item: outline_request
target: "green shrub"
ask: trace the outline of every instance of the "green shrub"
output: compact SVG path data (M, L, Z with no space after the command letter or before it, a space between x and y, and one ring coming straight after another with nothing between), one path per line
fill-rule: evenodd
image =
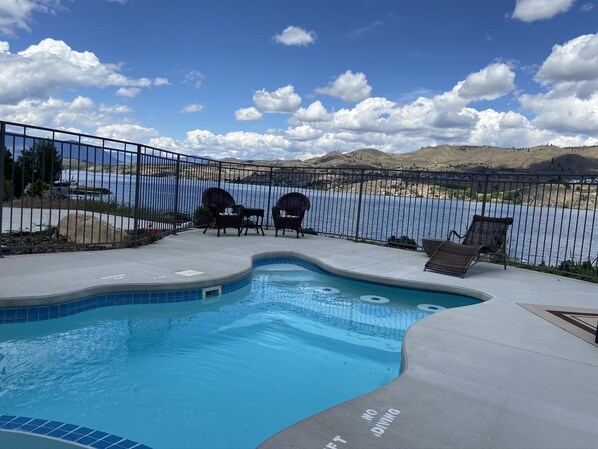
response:
M3 202L8 201L12 198L13 193L12 188L12 182L9 180L4 180L3 185Z
M558 269L565 272L578 274L592 276L598 276L598 266L594 267L591 261L578 262L571 260L565 260L558 265Z
M212 220L212 216L209 208L203 205L197 207L194 212L193 219L193 225L197 227L204 227L209 225Z
M37 179L36 181L28 185L25 189L25 195L32 197L42 197L44 193L50 190L50 185L44 182L40 179Z
M387 246L395 247L404 249L415 250L417 249L417 242L413 239L406 235L402 235L401 237L396 238L393 234L387 241Z

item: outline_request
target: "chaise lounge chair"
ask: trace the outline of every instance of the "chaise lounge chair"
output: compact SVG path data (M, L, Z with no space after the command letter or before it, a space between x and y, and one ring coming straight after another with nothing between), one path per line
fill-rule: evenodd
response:
M447 240L440 245L425 265L424 270L430 270L446 274L464 277L466 271L479 261L480 255L494 254L502 257L505 270L507 259L505 245L508 228L513 222L513 218L507 217L486 217L474 214L471 224L463 237L453 230L449 233ZM450 241L453 235L463 240L460 244Z
M202 204L209 208L214 222L217 229L217 235L219 238L221 228L226 234L226 228L232 228L237 229L239 235L241 235L241 231L243 220L243 213L244 209L243 205L237 205L233 197L226 191L220 188L207 188L202 195ZM203 233L205 234L210 225L207 225Z
M310 210L310 201L306 196L298 192L291 192L282 196L272 208L272 213L275 229L275 236L278 236L278 230L282 230L284 235L286 229L297 231L297 239L300 231L302 236L304 235L301 225L306 211Z

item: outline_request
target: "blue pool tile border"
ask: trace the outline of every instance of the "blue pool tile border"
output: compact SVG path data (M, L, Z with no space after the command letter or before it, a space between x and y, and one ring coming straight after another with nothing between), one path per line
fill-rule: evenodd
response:
M194 289L139 292L127 292L100 294L69 302L55 305L22 307L0 308L0 324L25 323L60 318L72 315L92 309L122 305L151 304L174 303L204 300L202 291L217 286L215 285ZM268 256L254 259L251 268L274 264L294 264L318 273L337 276L314 263L298 257L290 256ZM238 280L220 285L222 294L227 294L251 284L252 275L250 274ZM361 283L380 284L378 282L360 279ZM403 289L426 290L423 288L403 287Z
M201 301L203 297L203 289L211 287L205 287L196 289L137 292L127 292L100 294L65 303L43 306L0 308L0 324L25 323L60 318L72 315L92 309L122 305L149 304L174 303L196 301ZM253 260L253 268L271 264L295 264L310 270L322 273L328 273L317 265L297 257L266 257ZM251 284L251 274L238 280L221 285L221 294L227 294Z
M253 268L266 265L275 264L292 264L297 265L310 270L316 272L324 274L332 274L313 263L298 257L286 256L284 257L268 257L255 259L253 262Z
M204 287L199 289L158 291L148 292L130 292L101 294L65 303L45 306L34 306L18 308L0 308L0 324L25 323L65 317L89 310L105 307L110 307L122 305L151 304L177 303L203 300L203 289L211 287ZM221 294L229 293L249 285L251 281L251 275L242 279L229 283L221 285Z
M85 427L67 423L42 419L7 415L0 415L0 431L4 431L17 432L39 437L49 437L69 443L74 442L81 446L93 449L151 449L149 446L115 435Z

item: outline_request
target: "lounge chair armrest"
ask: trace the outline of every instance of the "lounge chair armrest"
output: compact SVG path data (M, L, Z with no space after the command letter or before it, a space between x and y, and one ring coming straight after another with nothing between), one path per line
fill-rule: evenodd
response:
M233 205L231 208L233 213L238 214L242 214L243 210L244 210L244 206L242 205Z
M272 212L273 218L276 218L280 217L281 213L280 212L280 208L276 206L273 206L272 208Z
M459 239L463 239L464 237L465 236L461 236L458 232L457 234L456 230L451 230L448 235L447 238L447 240L451 240L451 237L454 235L458 237Z

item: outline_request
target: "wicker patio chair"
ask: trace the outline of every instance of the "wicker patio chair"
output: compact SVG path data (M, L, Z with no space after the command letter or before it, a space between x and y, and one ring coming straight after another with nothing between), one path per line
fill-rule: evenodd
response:
M300 232L303 237L304 235L301 225L306 211L310 210L310 201L306 196L298 192L291 192L282 196L272 208L272 213L275 229L275 236L278 236L278 230L282 230L284 235L286 229L297 231L297 239Z
M221 228L226 234L226 228L232 228L237 229L239 235L241 235L241 231L243 220L243 205L238 205L230 194L226 191L220 188L208 188L202 192L202 204L210 209L214 225L217 230L217 235L219 238ZM208 225L204 230L204 235L210 226Z
M502 258L505 270L507 259L505 245L508 228L513 222L513 218L507 217L489 217L474 215L471 223L464 236L462 236L454 230L450 231L446 241L441 244L425 265L424 269L464 277L466 271L479 261L481 255L496 255ZM450 241L453 235L463 240L460 244Z

